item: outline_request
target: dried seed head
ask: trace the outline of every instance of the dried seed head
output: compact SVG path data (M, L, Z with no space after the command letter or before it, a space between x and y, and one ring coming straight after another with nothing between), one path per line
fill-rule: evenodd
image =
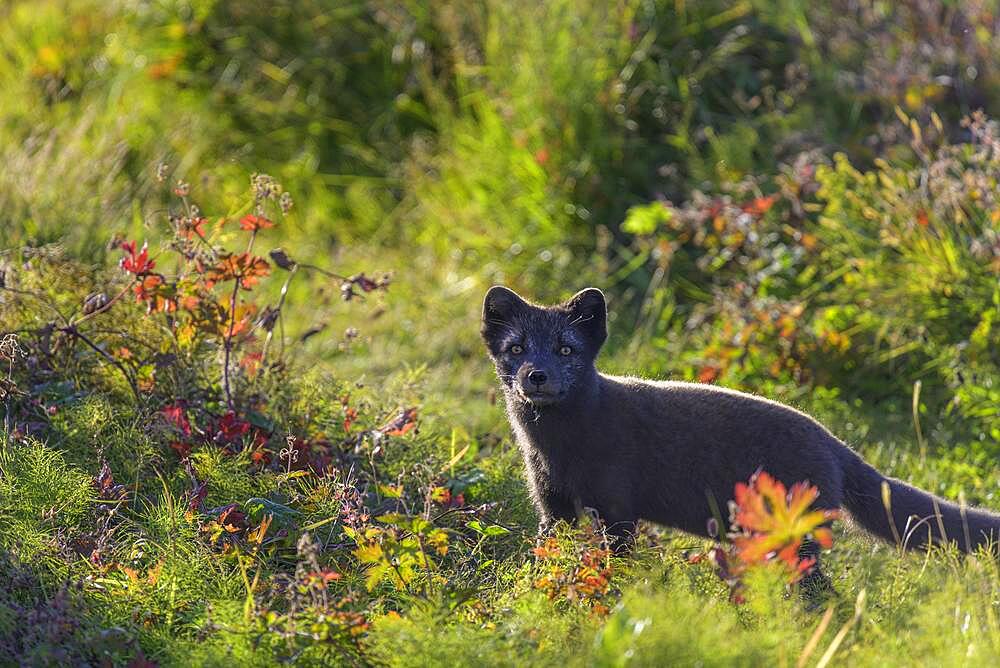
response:
M296 264L285 252L282 248L277 248L270 251L269 255L273 262L282 269L289 270L293 269Z
M92 293L85 298L83 309L84 313L88 315L103 308L108 304L109 300L108 296L102 292Z
M254 173L251 177L251 188L255 201L259 203L268 199L274 199L280 196L283 191L281 184L277 182L274 178L266 174Z
M280 314L280 310L278 309L267 306L263 311L259 320L259 324L265 331L270 332L272 331Z

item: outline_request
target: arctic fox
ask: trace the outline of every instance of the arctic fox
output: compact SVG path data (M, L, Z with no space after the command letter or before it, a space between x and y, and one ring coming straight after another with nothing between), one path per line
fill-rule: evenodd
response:
M709 521L725 508L735 486L762 469L787 485L806 480L820 490L815 506L825 509L846 508L857 523L879 538L913 548L950 540L967 552L1000 539L1000 515L954 504L879 472L810 416L774 401L710 385L610 376L597 371L594 361L607 336L606 301L600 289L583 289L562 305L542 306L527 302L510 289L496 285L485 296L481 331L503 388L509 419L525 462L530 494L540 516L540 532L546 532L556 519L575 520L583 507L597 510L618 548L627 549L639 519L707 536ZM889 504L883 502L886 484Z

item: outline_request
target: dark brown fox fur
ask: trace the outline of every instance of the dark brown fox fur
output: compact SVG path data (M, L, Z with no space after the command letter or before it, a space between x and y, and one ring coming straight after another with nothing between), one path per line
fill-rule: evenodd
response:
M737 482L743 482L762 469L787 485L806 480L819 488L818 508L846 508L858 524L884 540L918 548L930 542L952 541L966 552L1000 539L1000 515L959 506L880 473L809 415L767 399L709 385L610 376L599 373L593 363L607 336L604 294L593 288L581 291L564 304L548 307L528 303L508 288L496 286L486 294L481 329L502 385L509 418L525 462L531 496L540 516L540 532L559 519L576 520L581 508L595 508L611 534L625 544L640 519L706 536L708 520L725 510ZM883 503L884 484L890 490L890 512Z

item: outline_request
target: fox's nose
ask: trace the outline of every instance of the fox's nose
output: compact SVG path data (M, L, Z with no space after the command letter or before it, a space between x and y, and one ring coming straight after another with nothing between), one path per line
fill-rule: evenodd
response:
M531 371L528 375L528 380L532 383L539 386L543 385L547 381L547 376L544 371L536 369Z

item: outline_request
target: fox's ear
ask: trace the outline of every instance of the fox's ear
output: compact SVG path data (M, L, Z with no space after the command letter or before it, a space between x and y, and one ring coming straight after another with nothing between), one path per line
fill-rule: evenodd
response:
M585 333L598 350L607 338L607 309L605 297L601 290L592 287L579 291L565 303L565 308L569 311L571 324L581 331Z
M527 306L527 302L512 290L506 287L497 285L490 288L486 294L484 301L483 312L483 319L494 318L505 319L517 311Z
M484 338L489 342L496 338L497 333L506 328L513 316L528 307L528 303L513 291L503 286L493 286L488 291L484 299L481 332Z

